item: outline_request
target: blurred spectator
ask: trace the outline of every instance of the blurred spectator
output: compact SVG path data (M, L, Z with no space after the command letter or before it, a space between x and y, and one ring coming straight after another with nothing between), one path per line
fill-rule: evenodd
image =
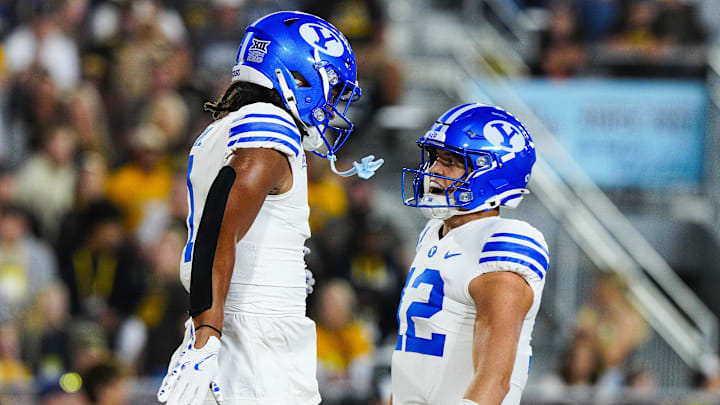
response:
M541 380L540 385L545 393L553 397L573 399L578 399L586 398L592 391L592 387L596 383L602 368L602 358L596 341L595 336L583 331L578 331L573 336L569 346L561 357L558 372L544 376Z
M134 247L127 239L122 227L120 209L108 202L98 201L90 204L83 210L80 219L82 234L76 235L79 239L75 246L67 246L65 251L58 251L62 276L69 289L73 314L84 316L97 322L108 332L114 332L126 316L134 312L145 285L143 269Z
M144 216L147 204L155 200L165 200L170 193L172 182L172 171L165 160L164 152L167 146L167 140L164 134L156 127L152 125L143 125L136 130L131 140L133 160L129 163L112 172L107 179L106 188L108 198L125 212L124 224L127 230L134 231Z
M29 230L28 216L20 207L12 205L6 205L0 208L0 305L3 309L3 317L18 315L22 311L26 309L38 293L50 285L57 276L56 260L51 250L45 242L34 237Z
M579 331L595 336L601 356L603 367L597 381L598 389L604 391L612 393L627 384L626 363L631 353L638 347L647 340L649 333L647 324L627 298L627 287L624 280L615 274L606 273L598 277L594 284L592 297L589 302L582 306L578 312L577 323Z
M169 195L166 200L155 200L148 203L144 212L144 216L135 233L135 237L139 245L144 251L148 248L152 251L152 245L165 235L168 229L173 229L178 226L184 230L188 212L188 205L187 176L185 172L177 170L173 176L172 187Z
M17 198L17 184L16 171L10 167L4 164L0 164L0 205L7 205L16 202Z
M20 333L14 321L0 323L0 391L4 388L15 385L25 385L30 383L32 376L30 369L22 360L21 356L22 352L22 347L20 337Z
M83 74L83 79L76 91L73 92L68 101L69 119L77 134L79 147L85 151L94 151L100 153L108 160L112 159L115 153L110 135L104 101L100 91L108 69L108 61L98 53L87 53L82 56Z
M377 109L384 106L399 103L404 89L404 73L395 55L387 49L385 34L385 15L384 4L378 0L343 0L330 2L321 0L308 0L307 11L326 19L343 32L351 44L355 54L357 62L358 79L364 94L360 101L367 106L367 116L357 123L367 122Z
M39 384L38 393L39 405L87 405L84 396L77 390L69 390L63 387L57 377L49 380L42 380Z
M112 78L113 108L108 110L116 144L122 147L127 132L139 123L138 115L149 97L153 79L152 71L157 63L162 60L162 56L183 43L186 35L183 22L176 12L162 8L159 0L138 0L122 5L123 9L118 10L123 17L118 17L124 32L112 31L110 37L116 38L117 44L112 46ZM103 13L103 8L99 7L95 14ZM110 9L117 7L109 4Z
M24 3L30 12L29 22L16 28L4 41L4 46L6 61L11 73L15 74L26 71L34 65L37 65L48 72L53 82L63 91L69 91L75 88L79 80L80 72L79 51L76 43L62 32L58 24L59 0L31 0Z
M356 229L350 257L350 273L349 278L358 295L359 310L364 318L379 329L379 339L383 339L396 333L397 328L396 307L403 284L401 267L397 262L395 248L398 244L393 231L387 222L374 218L369 218Z
M54 240L61 217L70 209L72 205L77 174L73 159L75 155L76 135L69 127L57 126L50 129L43 142L42 149L30 156L17 175L19 187L19 201L33 213L40 221L43 235Z
M197 59L198 73L205 82L217 83L218 90L226 88L232 67L235 63L239 42L242 38L246 27L240 21L244 0L211 0L209 16L210 23L204 26L202 30L198 33L195 42L195 47L197 51Z
M706 40L706 35L699 21L697 13L696 4L681 0L664 0L657 19L657 29L660 37L670 45L696 45L701 44Z
M54 127L65 120L67 113L61 94L57 85L45 70L36 66L16 78L10 92L10 101L8 108L11 119L9 131L5 140L4 158L6 163L18 165L24 160L29 150L39 148L47 133Z
M185 40L187 33L182 18L176 10L163 7L162 1L156 0L144 0L130 1L123 0L101 2L93 11L90 17L90 32L94 41L101 43L111 43L119 40L128 34L133 34L143 30L153 30L158 35L170 42L176 44Z
M83 22L86 19L91 0L61 0L59 3L59 8L57 16L57 23L59 28L75 42L82 46L84 26Z
M16 385L24 385L30 383L32 375L28 366L22 362L21 357L22 348L21 345L20 335L16 325L13 321L0 323L0 391L5 387Z
M97 323L86 321L76 321L71 325L69 337L69 345L70 369L83 374L96 365L112 360L107 334Z
M618 30L611 39L612 45L617 48L640 52L650 55L654 52L658 52L661 44L660 34L658 30L658 22L659 6L656 2L649 0L634 0L629 2L625 17L620 21Z
M99 154L90 152L83 154L80 160L78 179L76 184L75 207L84 208L90 203L104 198L105 185L107 174L107 161Z
M325 160L320 160L310 155L307 160L308 168L308 201L310 208L310 225L312 234L318 234L323 232L328 221L342 216L346 214L348 209L348 200L339 176L334 175L327 170Z
M582 23L582 28L584 40L593 43L602 40L614 27L620 13L620 3L616 0L580 0L578 3L578 9Z
M302 4L302 0L242 0L243 15L239 23L240 27L243 29L251 24L255 21L263 16L274 12L286 10L299 10ZM219 0L223 2L227 0Z
M188 123L188 106L176 89L186 67L187 59L181 51L170 50L165 53L158 53L151 69L151 80L149 88L147 103L144 110L141 114L143 122L153 125L160 130L165 138L165 142L171 150L183 145Z
M98 405L122 405L126 404L129 397L129 389L128 376L120 369L118 365L109 362L95 365L86 372L83 378L83 390L88 398L89 404Z
M163 376L167 369L167 360L177 346L177 341L181 339L184 331L184 322L187 318L187 309L189 305L189 296L180 282L178 275L179 269L179 259L185 244L185 235L184 228L167 228L165 232L150 250L151 271L148 291L141 300L137 313L147 327L148 331L141 370L148 375Z
M23 327L24 355L33 369L33 373L37 378L53 380L59 378L62 373L70 370L71 359L69 355L70 347L70 329L71 325L68 294L66 288L58 282L40 292L27 315Z
M315 319L317 323L318 380L324 404L365 404L371 395L371 386L373 366L372 358L373 348L372 340L365 324L352 318L356 306L354 290L347 282L339 279L332 279L318 290L318 301Z
M555 78L563 78L573 76L583 70L586 62L585 48L582 42L582 35L576 11L569 5L561 3L551 9L549 26L541 37L539 63L540 73L544 76Z
M82 154L79 160L78 174L74 197L74 205L61 220L59 228L58 237L55 241L55 247L57 252L63 252L74 249L82 237L85 231L83 220L84 211L91 203L105 200L105 181L107 174L106 162L100 154L93 152L87 152Z

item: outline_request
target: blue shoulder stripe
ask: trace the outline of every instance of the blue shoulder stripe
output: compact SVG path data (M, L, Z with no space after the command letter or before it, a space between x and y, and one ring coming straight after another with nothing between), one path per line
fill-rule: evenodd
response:
M491 236L492 237L508 237L527 241L537 246L538 247L549 256L549 254L548 250L535 240L534 239L527 236L513 233L496 233Z
M511 252L524 255L534 260L542 266L545 271L547 271L548 265L548 260L544 255L536 250L525 245L509 242L490 242L485 244L482 251L485 252Z
M284 135L297 142L298 147L301 143L301 139L299 134L283 125L275 123L265 122L254 122L241 124L231 128L229 137L233 137L239 135L241 135L246 132L256 132L260 131L267 132L272 132Z
M485 257L480 259L478 263L493 262L511 262L520 264L527 267L537 274L541 280L545 276L538 268L531 263L517 258L512 257L500 256L492 256L490 257Z
M275 142L286 146L292 150L297 157L299 151L297 147L283 139L278 138L274 137L258 136L253 137L246 137L235 139L228 143L228 147L232 146L237 143L246 142Z
M270 114L247 114L241 119L250 118L267 118L276 119L284 122L294 127L298 126L293 122L291 122L284 118L278 115Z

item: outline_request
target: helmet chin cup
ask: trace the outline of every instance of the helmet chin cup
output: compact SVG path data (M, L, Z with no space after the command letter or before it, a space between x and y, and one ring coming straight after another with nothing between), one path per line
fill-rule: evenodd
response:
M443 196L425 193L421 199L421 207L423 212L426 217L444 220L453 216L459 211L455 208L448 206L447 197Z
M449 207L421 207L423 214L428 218L444 220L448 219L455 215L457 210L453 208Z
M313 127L305 127L305 136L303 137L302 144L303 148L307 151L315 151L320 150L324 146L324 142L317 128Z

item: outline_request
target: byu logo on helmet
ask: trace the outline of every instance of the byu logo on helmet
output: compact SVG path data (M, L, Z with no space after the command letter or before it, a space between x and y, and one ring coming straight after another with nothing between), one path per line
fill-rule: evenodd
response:
M403 168L403 200L406 205L427 209L426 212L435 218L446 219L452 216L494 209L500 206L515 208L528 191L527 186L531 171L536 159L535 148L530 135L521 122L501 108L474 103L461 105L450 109L437 120L430 131L417 141L421 149L421 159L417 169ZM432 170L438 155L437 150L444 150L461 158L465 165L463 174L455 177L446 177ZM446 187L443 193L433 192L429 186L432 178L452 181L452 187ZM407 198L408 192L412 188L412 198Z
M502 150L510 152L519 152L525 148L525 139L521 130L514 125L504 120L493 120L485 124L483 128L483 134L486 139L495 146Z
M336 57L342 56L345 50L342 40L328 28L316 23L306 23L299 27L300 36L309 44L319 51L331 56Z

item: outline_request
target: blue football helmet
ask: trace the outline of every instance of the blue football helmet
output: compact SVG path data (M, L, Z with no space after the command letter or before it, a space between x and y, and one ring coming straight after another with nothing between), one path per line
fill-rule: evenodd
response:
M232 81L245 81L278 90L288 110L303 124L306 135L303 140L304 148L330 160L334 171L335 154L347 140L354 127L347 115L350 105L361 97L362 92L357 82L356 59L346 38L332 25L319 17L301 12L283 11L264 16L248 27L241 43L232 72ZM334 140L327 138L329 128L338 134ZM335 119L341 121L342 127L330 123ZM317 152L324 146L328 149L326 153Z
M427 133L416 142L421 147L421 161L418 169L403 169L402 180L402 196L405 205L423 208L433 217L443 219L456 215L489 210L502 206L516 208L524 194L528 193L527 186L536 157L534 144L527 130L514 116L500 108L475 103L461 105L451 109L442 115ZM465 164L465 174L457 179L429 173L437 156L436 149L443 149L463 157ZM429 193L429 182L434 176L454 182L441 194ZM412 183L412 198L406 198L406 187Z

